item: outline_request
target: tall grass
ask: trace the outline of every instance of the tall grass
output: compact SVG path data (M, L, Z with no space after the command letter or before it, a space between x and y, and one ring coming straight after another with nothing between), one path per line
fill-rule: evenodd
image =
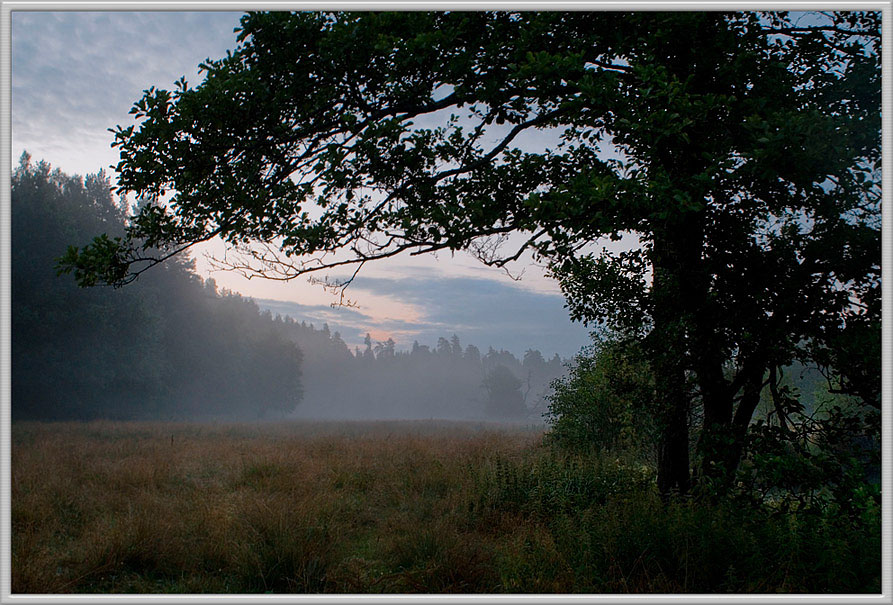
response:
M599 456L565 456L543 448L541 430L455 423L406 422L246 425L137 424L97 422L84 424L14 424L12 456L12 592L17 593L294 593L743 592L872 592L880 589L880 522L872 518L855 528L828 518L802 518L716 505L707 509L685 502L663 507L655 493L650 469L633 461Z
M488 555L474 528L464 522L465 504L475 487L473 470L497 452L507 456L540 441L539 431L502 430L493 425L465 425L454 423L290 423L275 425L203 425L94 422L85 424L14 424L13 429L12 478L12 590L17 593L96 592L381 592L404 591L469 592L499 590L498 578L488 570Z
M534 580L534 586L558 584L568 592L605 593L880 593L881 567L881 510L868 507L857 517L841 515L835 508L785 511L767 506L747 505L739 500L708 502L682 498L664 504L655 489L652 470L638 462L605 455L571 455L541 449L512 464L497 457L482 480L477 509L483 516L515 511L522 526L539 526L514 558L527 560L517 578L519 589Z

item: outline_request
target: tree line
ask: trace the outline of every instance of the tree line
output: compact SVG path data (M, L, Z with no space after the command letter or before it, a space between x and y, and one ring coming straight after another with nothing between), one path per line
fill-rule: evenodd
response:
M12 418L17 419L61 420L110 419L251 419L293 411L302 398L301 375L302 353L251 300L217 289L213 281L204 281L193 272L193 263L184 257L176 259L128 289L80 289L71 278L57 276L56 261L72 243L87 241L98 229L115 237L123 233L128 209L114 201L108 179L102 172L82 178L65 174L24 154L11 179L11 276Z
M304 354L304 401L295 413L299 416L321 418L428 418L506 420L541 422L551 382L565 373L564 363L557 354L547 360L539 350L528 349L520 360L511 352L489 348L485 353L473 344L463 346L458 336L440 337L434 347L414 342L409 350L398 350L394 340L374 341L368 333L363 346L350 350L338 331L331 332L328 323L319 328L305 322L277 316L274 320L283 334L298 344Z
M199 277L188 257L176 257L128 288L80 289L70 277L57 275L56 262L72 244L86 242L99 230L114 238L122 235L131 210L113 198L108 177L102 172L82 178L65 174L24 154L12 177L12 412L15 419L63 420L78 419L244 419L277 418L297 411L300 416L354 418L443 418L540 420L550 382L564 372L558 355L547 362L539 351L528 350L521 361L508 351L480 352L475 345L462 346L458 337L440 338L434 349L416 342L410 351L398 351L394 341L374 342L367 334L365 348L350 351L338 332L262 311L253 300L218 288L213 280Z

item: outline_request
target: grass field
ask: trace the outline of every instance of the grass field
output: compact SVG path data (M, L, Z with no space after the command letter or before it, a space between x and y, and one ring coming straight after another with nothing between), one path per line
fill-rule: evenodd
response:
M542 446L542 429L442 422L304 423L218 425L93 422L82 424L15 423L12 428L12 593L421 593L832 592L872 592L880 588L880 533L853 537L834 525L805 525L789 518L743 518L724 508L705 509L683 504L663 507L654 493L652 472L642 464L601 457L560 457Z

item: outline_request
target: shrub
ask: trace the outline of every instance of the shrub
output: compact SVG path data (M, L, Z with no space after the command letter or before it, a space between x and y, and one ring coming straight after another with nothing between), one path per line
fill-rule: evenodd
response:
M549 409L546 416L551 425L549 440L560 448L571 451L602 450L618 450L633 451L649 460L654 458L655 429L653 412L654 380L649 364L639 344L629 340L605 338L599 340L576 356L567 375L552 382L553 393L548 397Z
M558 513L570 513L583 510L597 503L603 503L616 496L647 493L654 482L653 468L633 460L593 453L585 454L568 454L546 450L533 450L528 457L520 461L513 461L497 456L483 471L478 488L478 510L494 509L532 514L537 517L548 518Z
M781 511L767 505L745 506L733 500L676 499L665 503L659 498L649 467L602 453L563 455L542 448L520 459L494 458L478 487L477 517L482 526L497 526L517 537L499 560L505 587L515 593L559 585L559 592L606 593L733 593L812 592L867 593L880 591L881 553L880 508L864 504L872 499L862 492L862 515L857 518L838 514L833 507ZM542 564L530 565L534 557Z

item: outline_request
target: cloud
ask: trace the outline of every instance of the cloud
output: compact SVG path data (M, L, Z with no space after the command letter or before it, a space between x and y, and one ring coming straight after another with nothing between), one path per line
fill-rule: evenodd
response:
M14 160L25 148L37 159L44 159L66 172L83 174L107 167L117 161L117 153L109 147L113 138L107 128L133 123L128 109L152 85L170 89L177 78L185 75L190 82L197 83L197 65L209 56L218 57L235 46L234 29L241 13L211 12L81 12L13 11L11 23L12 127Z
M269 310L275 315L289 316L298 321L306 321L319 330L325 322L332 332L339 332L342 338L350 348L357 347L363 348L363 343L366 333L370 333L375 340L384 340L392 338L404 348L428 328L426 324L415 321L376 317L351 307L333 307L329 305L306 305L298 302L267 299L254 299L260 308Z
M450 337L454 332L465 345L474 344L485 351L490 346L520 355L529 348L539 349L546 357L556 353L565 358L571 357L589 342L589 330L570 321L562 296L531 291L515 285L494 280L468 277L421 276L384 278L359 276L350 287L351 295L362 305L364 295L387 297L397 302L410 305L419 311L416 321L393 319L378 319L351 308L335 308L278 301L258 300L260 306L302 320L312 321L318 325L326 320L332 330L340 330L345 341L352 345L360 343L366 331L389 334L397 341L399 348L409 348L413 339L433 347L439 337Z
M306 305L296 302L265 299L256 299L255 302L263 309L268 309L274 314L279 314L283 316L289 316L300 321L308 320L312 323L316 323L318 327L330 321L350 324L363 322L367 323L375 321L372 317L351 308L334 308L330 305Z

